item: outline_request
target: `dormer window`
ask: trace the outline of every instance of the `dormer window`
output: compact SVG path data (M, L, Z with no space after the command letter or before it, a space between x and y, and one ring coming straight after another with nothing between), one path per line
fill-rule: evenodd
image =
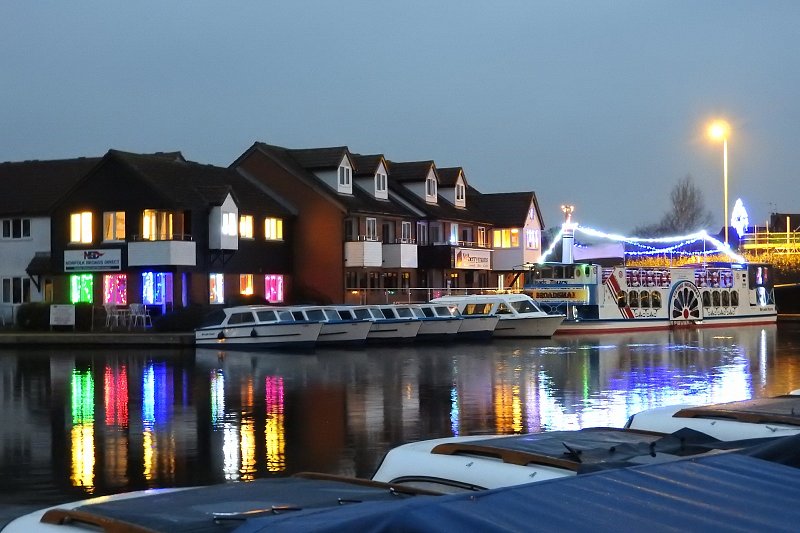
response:
M347 188L351 186L352 170L348 167L341 166L343 167L339 167L339 185L343 188Z
M429 176L426 180L426 200L435 202L438 193L437 188L437 183L435 177Z
M375 178L375 185L376 195L381 193L385 193L387 189L387 175L382 173L376 173Z
M237 214L232 212L223 212L222 215L222 226L221 230L223 235L230 236L238 236L237 219Z
M460 183L456 185L456 200L459 201L464 201L465 197L465 188L463 184Z

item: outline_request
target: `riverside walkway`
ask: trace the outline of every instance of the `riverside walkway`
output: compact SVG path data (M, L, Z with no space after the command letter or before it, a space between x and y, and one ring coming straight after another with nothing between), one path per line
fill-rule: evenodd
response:
M102 346L194 346L194 333L168 333L144 332L110 332L106 331L96 332L27 332L11 330L0 330L0 347L15 345L43 345Z

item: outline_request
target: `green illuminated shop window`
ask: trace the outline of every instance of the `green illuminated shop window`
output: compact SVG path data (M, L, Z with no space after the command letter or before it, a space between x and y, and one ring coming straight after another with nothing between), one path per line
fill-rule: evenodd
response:
M80 303L78 302L93 303L93 274L77 274L70 276L70 303Z

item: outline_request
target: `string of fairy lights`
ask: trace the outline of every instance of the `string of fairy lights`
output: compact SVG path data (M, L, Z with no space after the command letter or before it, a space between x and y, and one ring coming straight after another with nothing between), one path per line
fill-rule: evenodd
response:
M538 262L542 263L547 262L566 231L570 230L591 237L603 239L625 244L625 256L692 255L700 255L704 256L721 254L727 256L732 262L744 263L745 259L731 250L729 246L717 239L711 236L705 231L700 231L682 236L653 237L630 237L606 232L572 223L570 226L564 225L552 241L549 247L542 255ZM703 250L692 250L687 247L703 241ZM660 244L668 246L655 246Z

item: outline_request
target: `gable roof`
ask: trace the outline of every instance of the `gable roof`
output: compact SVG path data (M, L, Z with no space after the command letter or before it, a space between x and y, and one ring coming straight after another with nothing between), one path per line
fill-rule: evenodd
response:
M350 157L349 151L347 146L340 146L338 147L299 149L285 149L288 154L303 167L307 169L329 169L338 168L341 162L344 157Z
M388 172L388 166L382 154L368 155L352 154L352 158L356 168L354 172L354 177L370 177L374 176L378 169L382 161Z
M0 163L0 187L7 191L14 191L14 194L0 194L0 214L7 215L27 214L32 215L46 215L63 195L91 170L102 159L98 157L82 158L41 161L37 160L29 161ZM20 198L25 198L21 203Z
M467 184L466 176L464 175L462 167L448 167L444 168L436 168L440 186L447 187L455 187L460 174L466 186Z
M425 181L432 167L434 171L434 175L436 175L436 170L434 161L430 160L429 161L399 162L389 161L389 179L398 182L406 182Z
M467 195L470 203L476 203L482 212L486 213L494 225L498 227L523 227L527 218L530 207L534 205L540 227L544 228L543 222L536 197L535 192L484 193L480 193L475 189L469 186Z

